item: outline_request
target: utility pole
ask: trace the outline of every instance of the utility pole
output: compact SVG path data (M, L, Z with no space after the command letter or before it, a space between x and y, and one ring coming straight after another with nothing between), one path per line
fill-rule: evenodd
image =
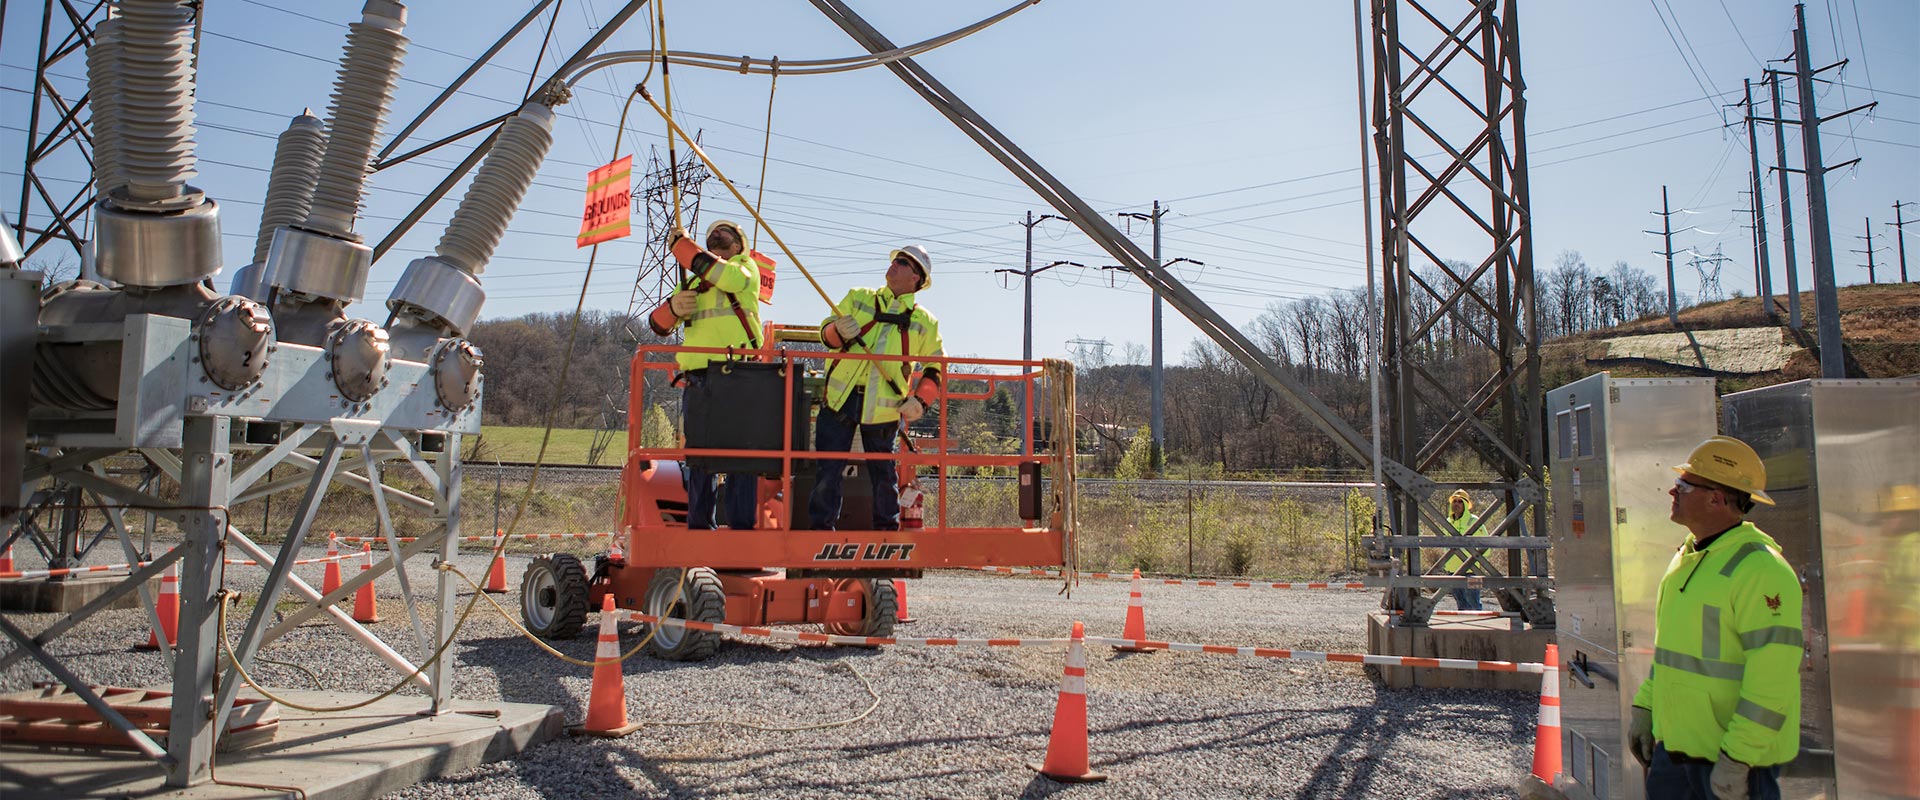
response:
M1822 378L1845 378L1844 348L1840 326L1824 177L1825 173L1819 142L1819 126L1823 121L1873 107L1872 103L1824 119L1818 115L1804 14L1804 2L1795 6L1794 56L1798 90L1805 172L1809 198L1810 231L1821 369Z
M1751 79L1742 79L1745 92L1746 128L1749 143L1753 209L1752 216L1755 236L1756 268L1758 275L1757 286L1764 315L1769 319L1775 319L1771 288L1771 272L1765 224L1764 201L1758 157Z
M1151 322L1151 362L1150 375L1151 397L1151 469L1157 473L1163 469L1164 440L1164 396L1162 330L1162 301L1158 293L1153 292ZM1129 212L1118 214L1124 218L1150 221L1152 225L1152 245L1151 256L1157 269L1164 266L1161 262L1161 220L1164 213L1160 202L1155 200L1151 215Z
M1663 227L1660 233L1663 237L1663 249L1652 253L1665 256L1667 292L1667 306L1670 323L1677 329L1679 325L1677 314L1677 305L1673 257L1671 216L1674 212L1670 209L1668 199L1668 186L1662 185L1662 210L1658 213L1663 219ZM1652 230L1644 233L1653 234Z
M1047 220L1070 221L1063 217L1051 214L1044 214L1037 218L1030 209L1023 223L1025 230L1025 259L1023 270L997 269L996 273L1016 274L1023 276L1024 292L1024 325L1022 361L1032 361L1032 306L1033 300L1032 277L1056 266L1067 264L1082 266L1069 261L1057 261L1037 270L1033 268L1033 230L1036 225ZM1032 426L1026 422L1027 410L1032 404L1032 384L1023 380L1018 419L1022 430L1023 455L1032 455Z
M1783 249L1788 290L1789 327L1798 331L1803 325L1800 308L1800 293L1798 282L1791 199L1789 182L1784 174L1778 180L1782 221ZM1786 153L1782 131L1781 106L1779 87L1779 73L1769 71L1767 78L1771 96L1775 148L1778 170L1787 171Z
M1866 255L1866 262L1865 267L1869 273L1869 284L1877 284L1876 264L1874 257L1875 248L1873 244L1873 240L1870 216L1865 221L1865 234L1856 238L1862 239L1864 250L1853 250L1852 252Z
M1897 247L1900 276L1900 281L1904 283L1909 282L1907 268L1904 233L1904 226L1905 222L1902 216L1902 206L1913 203L1896 201L1892 204L1896 214L1896 222L1890 223L1896 230L1895 239Z

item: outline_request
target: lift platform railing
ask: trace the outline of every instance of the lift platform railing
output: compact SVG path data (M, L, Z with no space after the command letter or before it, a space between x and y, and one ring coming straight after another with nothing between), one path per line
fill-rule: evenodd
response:
M787 532L777 544L761 535L750 546L710 531L687 531L684 523L628 509L626 524L636 550L629 557L668 566L820 567L821 548L854 540L915 544L908 552L891 551L895 567L991 566L1039 561L1062 565L1070 560L1073 521L1072 364L1063 361L881 355L794 349L771 337L769 346L754 350L656 345L640 346L631 362L630 425L623 487L635 487L635 476L661 462L683 462L690 457L778 459L779 513L760 516L761 529L743 533ZM811 442L791 442L778 448L644 447L650 387L657 397L663 377L681 372L676 356L687 353L710 354L742 363L781 364L781 439L792 438L796 414L809 414L817 399L795 408L795 381L804 380L809 366L836 360L940 366L943 375L928 414L936 420L934 437L902 436L909 446L894 453L832 452L825 457L846 462L891 461L933 483L923 528L900 531L795 531L786 511L791 504L806 502L794 496L796 468L804 469L824 454L810 449ZM1017 453L954 453L950 414L956 401L987 401L1005 385L1015 397L1030 388L1042 400L1019 410L1018 420L1029 429L1044 418L1046 447L1036 449L1032 441L1021 442ZM1021 517L1024 527L954 526L947 478L952 468L1004 467L1029 476L1034 500ZM1042 466L1049 472L1052 504L1040 504ZM729 361L715 361L708 369L727 370ZM931 476L917 474L930 467Z

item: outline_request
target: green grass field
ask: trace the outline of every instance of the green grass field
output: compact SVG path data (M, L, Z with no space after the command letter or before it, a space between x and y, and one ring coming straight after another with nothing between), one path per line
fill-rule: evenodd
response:
M539 427L490 426L483 426L477 451L469 449L468 460L475 463L484 463L496 460L504 462L532 462L539 451L543 430ZM589 456L594 434L592 430L555 428L548 446L545 463L560 465L590 464ZM618 430L598 462L603 465L618 465L625 449L626 433Z

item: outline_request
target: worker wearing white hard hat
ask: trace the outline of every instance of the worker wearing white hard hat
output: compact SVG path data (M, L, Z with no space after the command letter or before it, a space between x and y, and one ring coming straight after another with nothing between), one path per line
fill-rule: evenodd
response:
M828 359L825 401L816 420L814 450L825 452L849 452L855 433L861 437L864 452L893 452L899 426L917 421L939 396L944 350L936 317L917 302L916 295L931 285L932 260L925 247L912 243L891 251L883 287L851 290L836 306L840 313L821 322L822 342L836 351L901 357L897 360ZM819 460L809 510L813 530L834 530L840 517L843 460ZM896 530L900 524L895 465L893 461L866 461L873 494L873 527L878 530Z

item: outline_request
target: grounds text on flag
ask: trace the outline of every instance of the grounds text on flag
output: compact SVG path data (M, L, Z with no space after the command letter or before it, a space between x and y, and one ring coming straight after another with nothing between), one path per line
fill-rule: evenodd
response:
M589 172L585 204L580 231L577 237L577 247L584 247L630 235L630 185L632 156L628 155Z

